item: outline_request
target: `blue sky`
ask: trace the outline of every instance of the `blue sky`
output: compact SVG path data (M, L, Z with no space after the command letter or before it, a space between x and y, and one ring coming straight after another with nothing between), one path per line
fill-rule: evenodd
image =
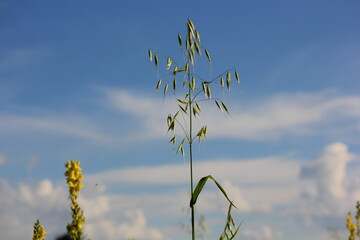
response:
M187 158L176 155L166 132L166 115L174 111L174 95L165 98L155 91L157 77L147 55L148 48L176 58L181 56L177 42L177 33L185 35L187 17L193 21L201 35L202 43L212 54L214 76L230 68L237 68L242 82L224 97L233 115L227 118L210 106L197 123L209 126L209 138L195 149L195 178L211 174L225 187L239 208L234 217L243 223L239 235L243 240L272 239L329 239L329 227L345 238L345 216L349 210L354 210L356 200L360 200L360 140L360 26L360 3L356 1L208 1L38 1L0 0L0 231L6 239L30 239L34 221L39 217L49 234L49 240L64 232L64 227L70 219L64 176L64 164L69 159L81 161L85 178L85 186L81 200L87 219L86 231L91 239L184 239L188 235L179 225L188 221L188 215L182 209L188 205ZM198 213L204 215L208 229L206 239L218 239L224 223L226 203L214 187L209 185L199 200Z

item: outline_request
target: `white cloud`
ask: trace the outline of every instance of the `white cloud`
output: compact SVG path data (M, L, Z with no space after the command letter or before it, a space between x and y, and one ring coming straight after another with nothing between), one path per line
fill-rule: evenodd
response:
M0 166L5 164L6 163L6 159L5 155L4 155L0 153Z
M149 228L147 225L147 221L142 210L140 209L134 209L132 210L126 210L124 214L122 214L115 219L116 218L111 218L115 215L103 215L101 219L94 221L90 218L86 224L86 228L88 236L92 238L99 239L107 239L111 240L120 239L125 239L132 238L139 239L160 240L164 238L161 232L155 228ZM120 220L120 216L123 218Z
M300 170L299 163L288 159L287 157L267 157L269 158L246 159L216 159L209 161L198 161L194 163L195 175L195 179L199 180L202 176L211 175L219 180L230 180L228 181L244 184L259 184L267 182L271 183L282 184L284 179L295 180ZM99 183L127 183L167 185L182 184L188 183L188 165L184 164L169 164L157 166L125 168L106 171L94 174L88 176L88 181ZM276 174L269 170L276 167ZM260 179L258 176L262 176Z
M228 118L219 112L215 105L203 104L203 114L194 121L195 130L204 125L208 125L209 138L231 138L251 140L265 140L284 137L290 135L294 136L311 135L328 135L328 136L349 138L359 132L360 118L360 97L350 96L338 96L332 91L304 94L281 94L255 102L235 104L228 104L232 111L232 117ZM122 143L128 143L167 137L166 116L170 113L175 113L177 109L176 96L171 96L164 101L161 97L144 97L121 89L117 90L102 89L107 105L120 112L124 122L131 121L130 125L120 131L108 128L100 118L90 115L84 116L80 113L76 115L63 114L59 115L48 112L30 114L20 114L0 113L0 132L15 134L40 133L60 136L75 137L88 140L100 144L105 144L111 146L118 146Z
M203 118L199 117L200 121L194 121L198 125L205 125L209 126L210 137L223 137L256 140L261 140L277 138L286 135L307 135L320 134L324 135L334 133L332 126L338 122L345 120L353 120L354 122L350 127L342 128L348 132L356 131L360 120L360 97L354 96L339 96L333 91L327 91L316 93L308 93L280 94L267 99L263 99L252 103L228 104L232 111L232 117L226 120L215 106L203 111ZM118 111L129 113L138 118L140 132L138 138L163 137L166 129L165 117L170 113L175 113L176 109L176 97L163 100L141 96L121 90L105 90L104 92L111 106L115 107ZM203 108L209 107L206 103ZM338 128L342 126L336 125ZM318 126L321 124L322 128Z
M274 231L271 227L267 225L264 225L259 228L255 230L251 230L245 229L244 231L240 231L241 238L247 240L264 240L281 239L283 235L282 232L278 231Z
M349 153L347 146L341 143L335 143L325 147L318 157L306 164L299 160L292 160L285 157L233 160L218 160L198 162L194 166L197 171L197 179L210 173L220 182L240 211L234 210L238 224L243 219L246 223L239 232L247 239L280 239L283 233L273 230L273 222L269 223L258 219L254 224L252 215L262 216L266 219L276 219L277 224L282 224L279 219L287 219L287 223L300 218L313 224L315 219L318 224L322 223L326 226L339 226L343 221L347 211L354 209L355 200L360 196L360 192L345 183L359 172L358 166L351 169L347 169L354 154ZM87 218L86 232L91 239L115 239L131 237L138 239L169 239L174 233L178 234L179 230L174 227L180 221L187 221L179 209L189 206L187 176L187 165L172 165L122 169L104 172L85 176L85 187L79 200ZM34 186L27 183L21 183L16 187L11 186L6 180L0 180L0 210L3 214L0 218L0 230L3 236L9 239L23 239L31 237L33 223L38 217L51 235L61 234L70 218L68 206L67 192L64 187L57 186L49 180L42 180ZM224 223L217 220L226 214L227 202L210 180L203 190L197 204L197 213L205 215L211 229L218 233L217 227ZM120 192L113 186L127 186L133 190L132 194ZM309 191L313 185L312 194L308 194L306 198L302 197L305 190ZM97 192L94 182L105 187ZM138 187L147 189L146 192L135 191ZM254 225L263 226L255 231L251 230ZM13 231L18 228L22 230Z
M60 227L59 224L66 225L66 217L70 216L66 210L68 205L65 191L60 186L54 187L50 180L43 180L33 187L25 183L20 183L18 187L13 187L6 181L0 179L0 209L1 213L0 222L0 231L3 239L30 239L32 235L33 225L36 220L39 219L49 233L50 236L54 236L54 233L63 233L65 227Z
M70 136L82 138L92 140L98 142L106 142L110 139L97 131L95 126L89 123L85 120L77 117L65 116L60 117L48 116L20 116L8 114L0 114L0 132L6 133L9 132L16 134L21 134L29 132L39 132L65 136Z
M303 167L301 173L303 178L310 178L316 181L316 186L317 194L321 201L326 201L330 199L344 199L346 196L344 181L346 176L346 166L353 157L349 153L346 145L341 143L335 143L325 147L321 154L313 161Z

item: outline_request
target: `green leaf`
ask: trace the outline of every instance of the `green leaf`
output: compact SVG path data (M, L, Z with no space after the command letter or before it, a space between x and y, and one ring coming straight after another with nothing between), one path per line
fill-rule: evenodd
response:
M213 180L216 185L222 193L226 199L227 199L229 203L235 207L228 197L227 194L221 185L210 175L207 176L202 178L201 178L198 183L193 193L192 192L192 197L190 201L190 207L192 207L195 205L198 198L200 194L208 179L209 179Z
M162 81L162 79L161 79L157 82L156 91L160 88Z
M183 82L183 86L185 89L187 82L187 80L184 80Z

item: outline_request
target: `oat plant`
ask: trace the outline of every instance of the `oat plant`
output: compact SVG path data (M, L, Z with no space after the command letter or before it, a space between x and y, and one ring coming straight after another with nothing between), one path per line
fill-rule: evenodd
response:
M221 74L215 77L204 77L197 73L197 64L200 59L208 63L210 73L212 70L212 62L209 51L202 46L200 36L192 21L187 19L187 32L184 40L179 33L178 38L179 47L183 55L183 60L181 63L166 55L160 54L150 49L148 52L150 61L154 63L156 74L159 80L157 81L156 90L161 90L165 98L170 88L176 95L180 90L181 97L177 98L178 108L175 114L169 114L167 117L167 130L171 133L171 137L170 141L181 154L184 156L186 151L189 157L190 187L191 198L190 202L191 214L191 226L192 240L196 239L195 222L195 204L203 188L208 180L212 180L229 202L230 207L229 209L226 230L230 227L233 220L230 213L233 205L222 186L210 175L201 178L196 187L194 187L193 164L193 146L196 141L201 142L207 137L208 128L205 126L195 129L194 122L197 117L202 114L202 105L208 102L215 105L222 113L230 115L227 105L218 97L213 96L211 88L216 87L221 89L230 91L232 77L240 84L238 72L233 69L228 69ZM162 79L159 75L160 71L166 72L166 78ZM164 58L164 67L160 68L160 60ZM225 239L226 235L221 234L220 239ZM180 134L175 131L180 126Z

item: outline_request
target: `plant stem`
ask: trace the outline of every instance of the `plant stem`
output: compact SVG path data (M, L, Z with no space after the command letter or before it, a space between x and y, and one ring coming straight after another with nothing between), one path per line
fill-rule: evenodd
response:
M189 117L189 148L190 168L190 175L191 181L190 179L191 189L191 199L193 199L193 195L194 191L193 190L193 161L192 156L193 158L192 149L192 145L193 141L192 134L192 102L193 100L191 94L191 89L189 85L189 108L190 112ZM192 236L192 240L195 240L196 236L195 235L195 207L192 203L191 206L191 216ZM188 71L188 82L190 82L190 74Z

